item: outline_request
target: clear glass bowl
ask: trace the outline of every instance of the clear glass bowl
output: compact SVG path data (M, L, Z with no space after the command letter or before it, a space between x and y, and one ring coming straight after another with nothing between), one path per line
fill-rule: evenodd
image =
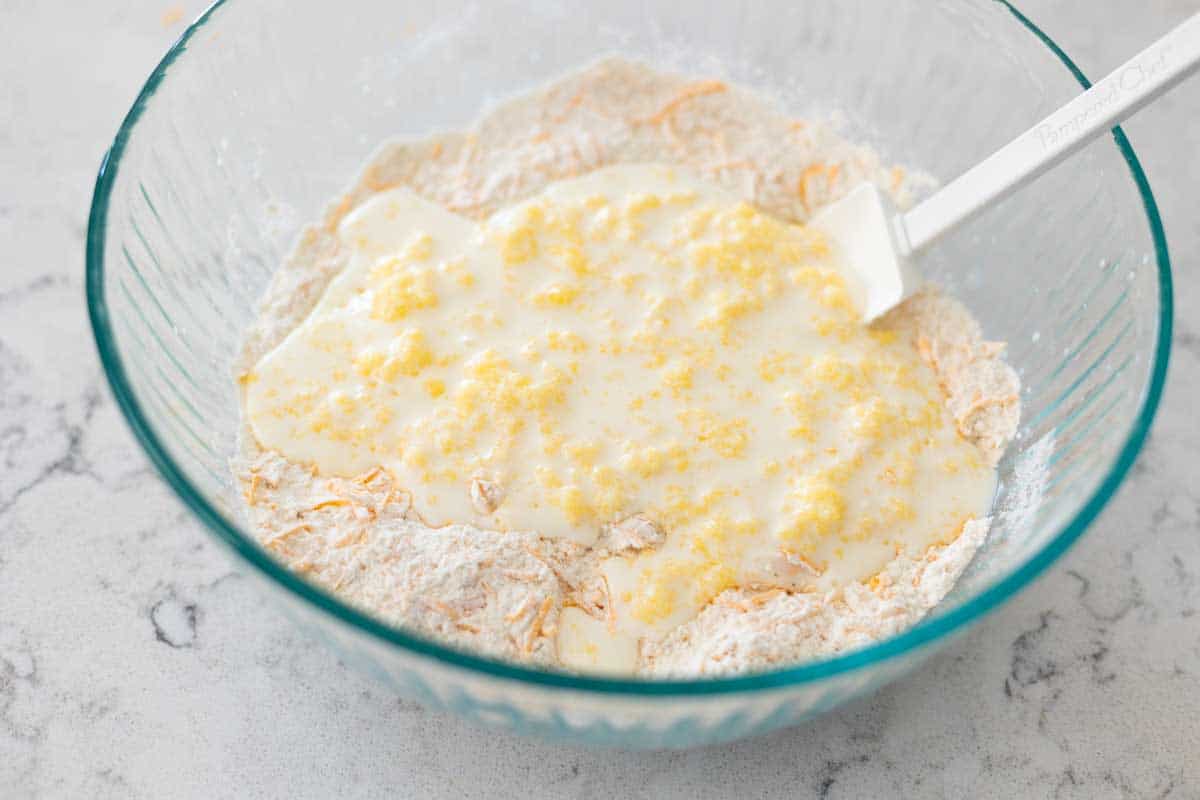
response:
M725 679L659 682L602 679L536 671L460 652L374 620L282 568L238 524L236 489L227 471L239 414L228 364L260 293L302 222L315 218L382 139L467 125L485 105L615 50L704 76L715 73L773 95L797 115L841 116L847 135L876 145L888 159L949 179L1081 89L1087 82L1063 51L1015 9L1003 2L853 1L684 3L619 0L587 5L546 2L356 3L352 11L325 3L219 2L192 25L153 72L117 134L97 179L87 239L87 298L101 358L119 405L156 468L215 537L235 552L305 630L396 691L483 722L558 739L635 746L685 746L753 735L818 714L901 676L1033 579L1078 537L1114 493L1144 440L1161 393L1168 357L1172 311L1169 261L1155 202L1129 143L1119 129L941 244L925 269L977 312L989 337L1010 342L1009 357L1024 381L1021 434L1002 463L991 540L946 602L908 632L851 653L768 673Z

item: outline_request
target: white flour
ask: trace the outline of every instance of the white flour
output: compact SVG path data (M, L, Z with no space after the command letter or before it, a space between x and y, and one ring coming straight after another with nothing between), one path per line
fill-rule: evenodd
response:
M898 556L870 585L853 584L831 593L786 593L779 590L729 590L720 596L693 620L677 628L661 642L648 643L642 650L642 673L665 678L730 673L794 663L800 654L806 658L831 655L899 632L913 624L946 595L987 535L988 522L969 521L956 541L919 559Z
M375 192L402 185L463 215L480 219L559 180L613 163L660 162L681 164L781 218L800 221L862 180L875 182L903 206L929 179L882 165L871 150L850 144L820 125L788 118L756 96L715 81L696 81L613 59L495 108L471 131L382 146L351 191L334 202L322 223L308 228L266 292L257 324L246 333L239 371L245 371L303 320L346 259L333 232L343 216ZM608 612L606 588L595 572L596 561L620 547L655 546L635 531L592 549L531 533L496 533L457 524L434 530L419 522L404 491L379 469L354 479L324 478L261 449L244 430L243 451L234 467L246 494L248 519L262 542L287 564L347 601L388 621L466 648L514 661L550 666L558 664L554 637L563 605L575 605L600 618ZM821 595L752 588L725 591L697 617L659 641L643 643L640 672L654 675L694 675L757 669L835 652L895 633L916 621L945 596L986 535L987 521L975 521L953 542L918 559L898 558L872 582ZM929 289L878 323L910 338L937 375L960 431L994 463L1014 433L1019 415L1017 377L1000 359L1002 346L983 341L976 323L960 304Z

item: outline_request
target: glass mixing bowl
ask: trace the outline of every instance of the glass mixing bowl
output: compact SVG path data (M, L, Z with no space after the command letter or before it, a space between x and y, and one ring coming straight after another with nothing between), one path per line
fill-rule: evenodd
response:
M1128 140L1117 130L936 247L924 270L974 309L990 338L1009 341L1008 358L1022 375L1024 412L1018 439L1002 461L992 537L948 599L916 627L866 648L781 670L732 678L659 682L582 677L527 669L455 650L373 619L281 567L241 526L227 460L233 451L239 411L229 363L261 291L303 222L316 218L382 139L468 125L487 104L615 51L701 75L719 75L770 94L796 115L836 116L849 137L874 144L888 160L917 166L946 181L1079 91L1088 82L1061 49L1011 5L1001 2L852 1L682 3L615 0L583 6L551 2L359 2L352 9L324 3L219 2L192 25L154 70L115 137L97 179L87 238L87 295L99 352L116 398L142 446L168 483L215 537L230 548L304 630L395 691L482 722L557 739L634 746L686 746L760 733L816 715L900 677L1032 580L1080 536L1121 483L1145 437L1162 390L1169 349L1172 307L1168 254L1154 200Z

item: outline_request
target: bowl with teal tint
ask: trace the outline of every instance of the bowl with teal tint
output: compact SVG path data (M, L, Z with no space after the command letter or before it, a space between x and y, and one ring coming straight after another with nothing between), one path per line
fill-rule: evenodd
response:
M1009 3L840 0L698 4L617 0L599 4L363 1L351 13L324 3L224 0L198 17L155 68L114 137L96 182L87 238L87 300L100 356L117 403L152 463L188 509L305 632L396 693L484 724L558 740L633 747L681 747L742 738L806 720L899 678L1030 583L1084 533L1119 486L1142 446L1162 392L1169 350L1173 300L1168 253L1153 195L1133 149L1119 128L941 243L922 268L975 312L988 338L1008 342L1007 359L1021 375L1023 412L1018 435L1001 462L990 538L950 595L920 623L896 636L832 657L756 674L689 680L605 678L538 670L461 651L374 618L286 569L261 547L240 519L238 490L228 468L238 429L238 401L230 364L264 287L304 223L316 219L382 140L466 127L487 105L614 53L701 76L717 75L767 94L796 116L836 118L846 137L875 146L887 161L912 165L946 182L1089 84L1066 52Z

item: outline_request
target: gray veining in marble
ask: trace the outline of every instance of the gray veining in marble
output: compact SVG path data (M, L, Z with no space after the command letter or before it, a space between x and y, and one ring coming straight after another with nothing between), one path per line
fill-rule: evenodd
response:
M908 680L806 727L724 747L669 754L618 754L556 747L483 731L391 697L299 635L252 590L153 474L127 431L103 382L82 308L82 246L91 184L100 156L143 78L181 28L165 0L60 3L0 0L0 515L0 797L423 797L763 797L970 796L1083 798L1200 797L1200 428L1194 402L1200 394L1200 221L1195 200L1200 182L1200 82L1179 90L1126 126L1160 201L1176 267L1178 309L1176 348L1166 398L1149 444L1128 483L1087 537L1040 581ZM1036 1L1026 9L1092 74L1099 74L1199 6L1196 0L1075 2Z

